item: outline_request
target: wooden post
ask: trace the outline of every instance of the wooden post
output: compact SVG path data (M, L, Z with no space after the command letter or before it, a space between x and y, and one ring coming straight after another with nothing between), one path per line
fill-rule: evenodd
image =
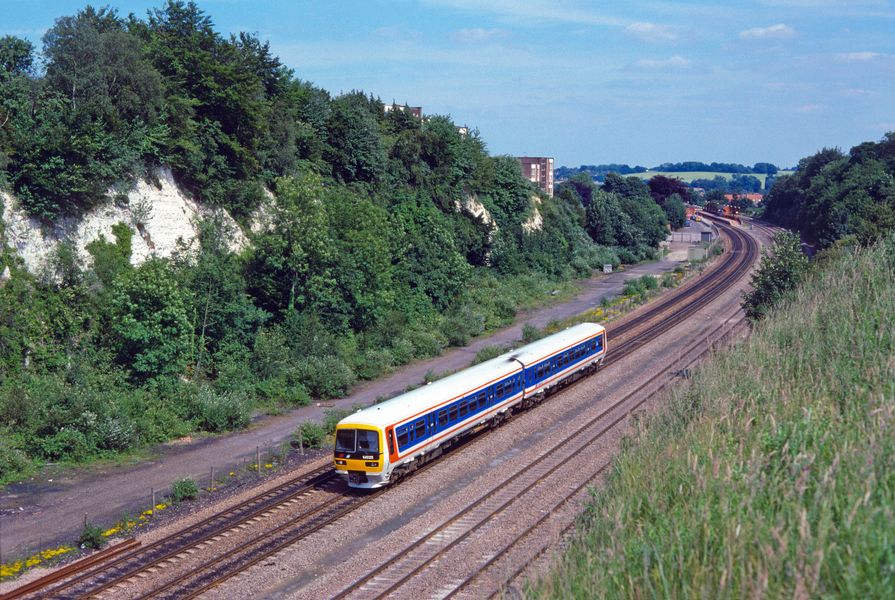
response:
M154 514L156 503L156 493L154 489L155 488L151 488L151 507L153 511L153 515Z
M298 437L300 452L300 456L304 456L303 438L301 429L299 426L298 433Z
M256 446L256 461L257 473L260 477L261 472L260 451L260 446Z
M84 514L84 518L83 522L84 528L86 528L88 520L88 514L86 511Z
M210 486L209 491L214 491L215 476L214 469L215 471L213 464L210 469L211 470L210 475Z

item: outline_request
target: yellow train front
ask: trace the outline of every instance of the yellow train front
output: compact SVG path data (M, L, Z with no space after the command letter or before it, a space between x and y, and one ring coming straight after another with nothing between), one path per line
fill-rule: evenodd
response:
M383 432L374 425L365 422L353 423L350 418L338 424L335 437L334 458L334 465L336 472L348 478L349 484L355 487L379 487L387 483L387 479L383 481L382 474L388 464L388 456L382 451L385 446Z

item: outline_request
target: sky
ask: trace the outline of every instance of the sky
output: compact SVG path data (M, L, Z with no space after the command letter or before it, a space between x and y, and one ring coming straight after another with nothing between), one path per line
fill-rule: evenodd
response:
M335 94L359 89L390 102L422 106L425 114L449 115L456 124L477 128L492 154L553 156L557 167L617 162L647 166L689 160L743 163L770 162L786 168L826 146L847 149L863 141L876 141L895 126L895 0L749 0L734 2L535 0L267 0L198 0L223 35L239 31L256 32L297 76ZM68 0L0 0L0 34L27 37L40 49L40 38L58 17L74 14L88 3ZM147 9L161 6L164 0L109 0L121 15L145 16Z

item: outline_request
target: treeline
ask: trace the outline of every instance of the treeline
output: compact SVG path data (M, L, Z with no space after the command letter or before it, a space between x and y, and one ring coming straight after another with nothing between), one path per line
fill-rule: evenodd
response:
M856 146L846 155L837 149L825 149L801 160L795 173L780 178L766 199L765 218L797 231L808 241L822 248L829 247L841 239L846 244L855 243L866 244L895 227L895 133L889 132L878 142L866 142Z
M753 175L733 174L730 179L720 176L716 176L712 179L700 178L694 179L690 182L690 186L694 188L701 188L706 191L718 190L724 193L734 193L738 194L747 193L757 193L769 190L772 188L776 180L775 176L767 176L763 186L761 180Z
M664 163L658 166L648 169L642 166L631 166L623 164L582 165L578 167L568 167L562 166L555 169L555 179L560 180L565 180L581 173L585 173L591 176L593 180L602 182L607 174L612 173L624 175L642 173L649 171L668 172L706 172L729 173L734 174L734 187L725 187L724 191L746 192L750 191L761 191L761 181L754 177L740 177L757 174L765 174L772 177L779 171L778 167L771 163L759 162L750 167L734 163L706 163L695 161L688 161L676 163ZM690 186L710 189L718 189L722 186L730 185L730 181L720 177L710 179L700 179L692 182ZM752 190L753 182L757 182L758 189ZM706 185L701 183L697 186L697 182L712 182Z
M589 275L595 267L649 257L664 234L666 215L638 181L619 178L616 187L584 199L577 192L539 198L512 157L491 157L476 132L462 136L448 117L417 118L402 110L385 111L382 102L359 91L336 96L299 79L253 35L241 34L224 38L195 4L171 1L142 19L92 7L58 21L44 38L42 75L33 68L39 58L27 40L7 36L0 41L0 158L5 185L29 212L47 221L81 212L107 200L109 187L124 192L135 177L152 176L156 167L170 165L178 181L206 203L227 209L243 226L251 244L238 254L229 250L232 233L221 218L201 222L198 247L131 266L132 225L117 224L113 239L101 239L87 246L92 259L84 264L71 244L61 244L47 276L31 275L3 244L0 271L9 268L9 278L0 282L0 481L6 481L46 461L81 461L155 443L197 430L218 431L244 426L254 414L344 394L356 380L371 378L511 321L517 309L549 295L562 281ZM491 220L478 216L477 203L488 210ZM252 234L247 223L264 223Z
M556 180L566 180L580 173L586 173L590 175L593 180L602 181L608 173L615 173L625 175L647 172L648 168L641 166L632 167L626 164L602 164L600 165L582 165L578 167L566 167L562 166L555 169L554 175Z

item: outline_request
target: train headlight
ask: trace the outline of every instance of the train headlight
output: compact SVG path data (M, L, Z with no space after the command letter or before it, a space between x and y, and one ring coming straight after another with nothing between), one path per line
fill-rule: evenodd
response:
M336 459L335 462L336 465L346 465L348 461Z
M380 463L376 462L367 462L364 464L368 467L378 467Z

